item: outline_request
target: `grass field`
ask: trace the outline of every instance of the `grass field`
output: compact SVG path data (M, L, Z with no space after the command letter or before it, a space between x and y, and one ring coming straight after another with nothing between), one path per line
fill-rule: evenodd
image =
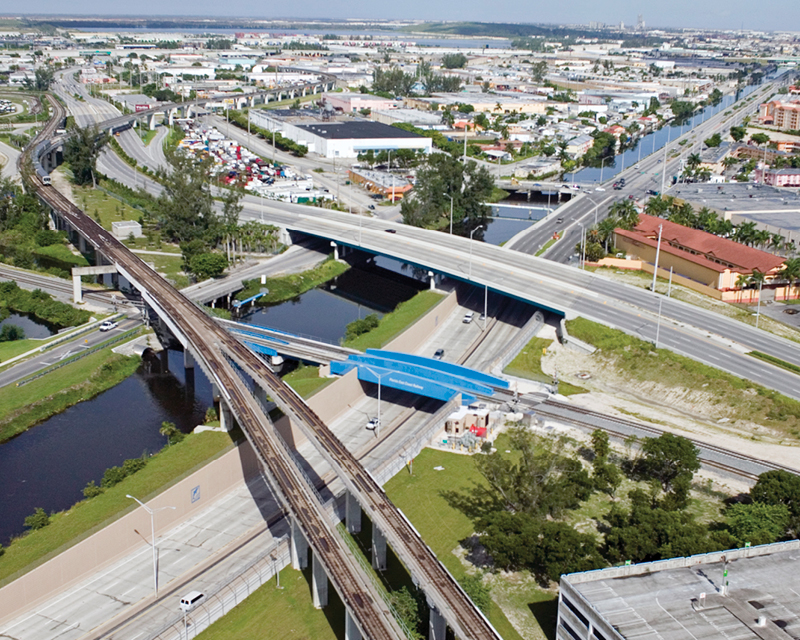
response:
M278 637L282 640L343 640L345 613L344 607L334 588L329 588L329 605L321 610L314 608L310 591L310 565L303 573L287 568L280 572L280 581L282 589L278 590L274 579L262 586L244 601L198 636L198 640L250 640Z
M60 412L77 403L93 397L99 393L114 386L136 371L141 361L138 357L127 357L112 353L111 347L96 352L68 365L55 370L27 384L0 395L0 442L4 442L50 416Z
M245 288L236 295L237 300L244 300L260 292L263 286L268 289L268 294L259 299L258 304L272 304L289 300L343 273L349 269L349 265L329 259L309 270L300 273L266 279L266 285L261 285L260 280L256 279L244 282Z
M112 223L116 221L129 220L138 221L142 213L138 210L122 202L103 191L93 189L89 187L80 187L73 185L73 194L76 201L86 213L99 222L103 228L109 231L112 229Z
M141 136L143 144L146 146L150 144L157 134L159 132L155 129L152 130L148 129L143 136Z
M229 434L216 432L205 432L200 434L189 434L182 443L164 449L150 459L146 467L100 495L88 500L81 501L68 510L54 515L47 527L30 533L13 541L0 558L0 587L85 538L137 506L125 494L132 494L145 501L186 476L233 446Z
M6 342L0 342L0 363L32 350L39 348L47 344L60 336L56 334L46 339L28 339Z
M457 579L463 579L467 572L464 565L454 553L462 540L472 535L474 528L469 518L451 505L442 494L443 490L452 491L467 490L482 479L477 472L471 457L443 451L424 449L413 461L413 476L404 470L399 473L384 486L387 494L409 519L439 559ZM546 634L536 624L537 618L544 627L548 624L555 607L554 594L530 583L523 593L516 593L513 599L514 606L522 607L515 611L515 617L527 619L530 626L536 628L535 634L526 637L544 638ZM498 605L493 601L489 616L490 621L505 640L521 640L520 636ZM500 600L507 601L506 592L510 587L504 584L504 578L497 576L493 582L492 588ZM507 440L501 437L498 441L498 448L508 446ZM434 470L437 466L445 467L440 471ZM546 632L552 637L552 629ZM532 611L539 617L534 619Z
M541 368L541 360L544 354L543 350L548 349L553 341L546 339L534 337L517 355L504 370L506 374L549 384L552 383L552 377L544 373ZM584 388L559 380L559 394L566 396L588 392Z
M716 368L698 362L665 349L655 349L652 344L582 318L567 321L567 328L570 334L599 348L596 356L604 357L624 376L635 381L655 382L668 387L702 391L713 396L715 404L737 419L747 420L773 428L800 440L800 402L757 384L742 379Z
M292 387L298 394L304 398L308 398L335 380L334 378L320 378L318 367L300 365L293 371L282 377L284 381Z
M380 348L413 324L428 311L443 299L442 295L433 291L426 290L418 293L412 298L399 304L391 313L385 315L375 329L344 343L347 347L363 351L369 348Z

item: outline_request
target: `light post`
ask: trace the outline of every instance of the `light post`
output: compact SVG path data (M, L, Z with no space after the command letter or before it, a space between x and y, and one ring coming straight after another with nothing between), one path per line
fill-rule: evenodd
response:
M485 286L484 306L483 323L483 331L485 331L488 317L488 282Z
M657 325L656 335L655 342L655 348L658 349L659 338L660 334L660 329L661 311L663 298L659 297L659 307Z
M138 499L130 494L126 494L126 497L134 500L149 513L151 521L151 539L153 563L154 594L156 598L158 594L158 584L157 555L155 534L154 519L155 513L160 510L169 509L175 510L177 508L173 506L168 506L160 507L156 509L152 509L148 507Z
M613 158L613 156L608 156L610 157L603 158L601 163L601 167L600 184L604 183L603 182L603 173L604 165L606 161Z
M446 197L450 199L450 225L449 230L451 236L453 232L453 207L454 199L451 195L445 194Z
M582 270L584 268L585 252L585 229L583 225L579 224L581 230L580 251L580 256L579 265Z
M479 229L483 229L483 225L479 225L470 232L470 244L469 267L469 280L473 279L472 278L472 246L473 234L479 230Z
M659 224L659 230L655 260L654 271L653 276L652 289L653 293L656 293L656 284L658 265L659 259L661 238L662 234L663 224Z
M382 374L377 373L375 370L368 366L364 367L373 374L377 378L378 382L378 401L377 424L375 430L376 438L378 434L378 430L382 427L381 419L381 397L382 377L389 375L392 371L387 371Z
M760 317L760 307L761 295L763 280L759 280L759 292L757 305L756 324L756 328L758 328L759 321Z

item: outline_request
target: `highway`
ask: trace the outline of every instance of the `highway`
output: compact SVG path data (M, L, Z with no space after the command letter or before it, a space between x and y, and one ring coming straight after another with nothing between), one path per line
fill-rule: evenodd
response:
M221 328L201 310L169 285L120 242L51 186L44 186L34 173L29 178L36 188L41 199L84 236L94 247L115 264L123 275L138 287L147 301L158 310L177 335L185 340L197 362L220 389L223 403L230 409L253 446L287 510L302 530L317 559L325 568L329 579L364 636L375 640L402 637L403 633L330 521L299 470L289 462L293 458L274 430L264 410L243 384L233 366L234 362L263 386L284 413L297 419L301 426L330 458L333 468L342 470L341 478L384 534L397 554L410 568L430 599L459 637L469 640L493 640L500 637L403 516L394 507L374 480L299 397L256 356ZM54 116L41 133L39 139L48 139L63 114L63 107L52 99Z
M581 238L581 226L588 228L606 217L609 208L615 201L633 197L639 203L643 202L647 189L662 192L662 178L666 175L665 186L669 187L672 175L680 175L681 158L691 152L698 143L717 132L724 135L731 127L740 124L745 116L758 110L759 103L777 90L776 82L766 84L750 95L755 97L749 107L736 110L732 108L710 117L667 145L667 159L665 164L665 148L658 150L614 177L613 182L622 177L627 181L625 187L619 191L611 190L611 179L600 186L606 191L596 191L591 186L577 194L576 198L560 208L529 230L520 234L506 244L508 248L534 255L556 232L564 232L564 236L543 254L546 258L560 262L567 262L570 257L577 253L575 249ZM689 141L681 145L681 141Z

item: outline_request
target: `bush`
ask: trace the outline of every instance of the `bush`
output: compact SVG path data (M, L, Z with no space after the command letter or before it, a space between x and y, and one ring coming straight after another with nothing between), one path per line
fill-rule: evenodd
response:
M101 487L106 488L110 488L120 483L126 476L125 472L122 467L116 466L107 469L105 472L101 481Z
M37 530L46 527L50 522L50 516L40 507L35 509L33 514L25 518L24 525L27 528L31 530Z
M62 236L58 231L46 229L37 232L35 236L35 243L41 247L51 246L52 245L62 243Z
M361 335L367 333L379 325L380 321L376 314L368 314L365 318L356 320L350 323L346 327L346 331L345 340L349 340Z
M218 415L216 410L214 407L210 407L206 410L204 421L207 423L212 422L218 420Z
M488 614L491 602L491 596L490 587L483 582L482 576L478 575L467 575L461 582L461 586L473 602L484 614Z
M91 480L86 486L83 490L83 494L85 498L89 499L101 494L105 491L102 487L96 485L94 480Z
M126 477L131 475L142 469L146 466L147 462L147 458L141 457L143 458L137 458L125 460L122 467Z
M0 330L0 342L7 342L21 340L25 339L25 334L23 329L16 325L11 324L5 325Z

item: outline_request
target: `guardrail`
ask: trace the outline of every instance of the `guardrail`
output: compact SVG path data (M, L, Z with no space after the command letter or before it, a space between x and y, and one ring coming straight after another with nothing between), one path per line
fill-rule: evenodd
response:
M141 327L135 327L119 336L69 358L55 365L51 366L17 382L15 386L19 387L27 384L56 370L73 363L91 354L134 336L134 334L138 333Z

